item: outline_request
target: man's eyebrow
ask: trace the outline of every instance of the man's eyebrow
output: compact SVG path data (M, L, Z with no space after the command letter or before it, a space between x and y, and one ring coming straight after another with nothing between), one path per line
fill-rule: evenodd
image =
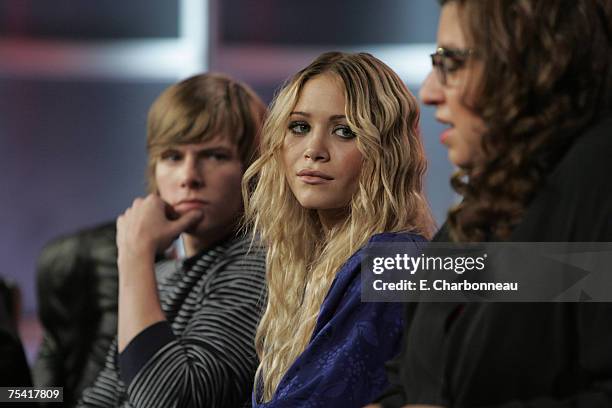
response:
M197 150L198 153L204 152L204 153L208 152L223 151L231 152L232 150L232 148L228 146L224 146L220 145L221 146L216 146L204 147Z

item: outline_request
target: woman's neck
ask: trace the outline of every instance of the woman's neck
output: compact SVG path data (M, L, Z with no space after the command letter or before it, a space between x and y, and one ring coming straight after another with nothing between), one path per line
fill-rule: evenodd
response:
M325 233L328 234L336 227L346 220L349 210L348 208L339 208L335 209L317 210L318 217L321 224Z

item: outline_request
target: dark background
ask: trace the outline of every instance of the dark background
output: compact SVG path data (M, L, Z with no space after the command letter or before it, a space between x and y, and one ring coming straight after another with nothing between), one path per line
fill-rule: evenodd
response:
M0 0L0 235L0 274L16 280L23 291L24 312L32 317L36 311L34 280L36 259L43 245L54 237L114 218L130 204L134 197L144 193L145 142L145 124L148 107L165 86L189 75L207 69L227 72L247 82L268 102L283 81L321 52L337 49L356 51L368 50L396 68L415 94L430 62L423 50L433 51L439 6L435 0L294 0L132 0L125 2L110 0L56 0L52 2L29 0ZM427 185L428 196L437 219L441 221L453 197L447 181L452 169L446 158L446 150L437 142L441 127L434 123L431 108L423 108L422 128L430 164Z

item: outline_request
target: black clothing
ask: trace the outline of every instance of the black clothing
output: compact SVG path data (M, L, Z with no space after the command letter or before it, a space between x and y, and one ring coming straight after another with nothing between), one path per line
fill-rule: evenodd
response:
M115 221L54 240L44 248L38 261L37 285L39 314L43 329L43 341L33 371L35 385L40 386L64 386L64 407L74 406L82 391L92 383L103 366L106 353L117 330L117 296L118 284L116 236Z
M403 352L388 366L392 387L379 399L385 408L419 403L456 407L543 407L587 407L592 408L612 406L612 303L412 303L406 307L406 328ZM612 242L612 119L606 119L588 131L574 143L531 202L521 223L515 228L509 242ZM449 241L444 227L433 241Z
M15 322L12 316L12 310L8 307L12 302L8 288L4 284L0 277L0 386L19 386L24 387L32 385L29 367L27 363L24 351L19 337L15 327Z

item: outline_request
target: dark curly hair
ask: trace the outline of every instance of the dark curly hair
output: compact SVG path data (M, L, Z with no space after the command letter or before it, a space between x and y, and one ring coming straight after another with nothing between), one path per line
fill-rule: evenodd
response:
M462 202L450 210L448 220L451 238L456 241L506 240L522 218L527 206L548 175L574 142L580 137L584 129L612 110L612 5L610 0L449 0L439 2L443 5L453 1L458 4L461 22L466 38L476 50L484 66L483 75L478 84L478 95L472 108L488 125L481 142L485 160L468 170L460 170L451 178L451 186L464 197Z

